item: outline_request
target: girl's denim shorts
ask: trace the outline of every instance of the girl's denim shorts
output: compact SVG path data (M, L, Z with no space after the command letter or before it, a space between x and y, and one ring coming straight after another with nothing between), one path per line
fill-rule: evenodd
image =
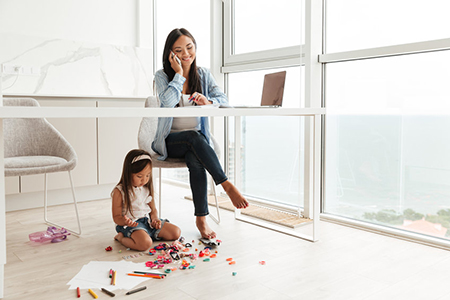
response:
M166 221L169 222L167 219L160 219L161 221L161 227L160 229L156 229L150 226L149 219L148 217L144 217L134 221L138 224L136 227L121 226L117 225L116 227L116 231L117 233L121 232L124 236L129 238L134 231L139 230L145 230L152 240L156 241L161 239L158 236L160 232Z

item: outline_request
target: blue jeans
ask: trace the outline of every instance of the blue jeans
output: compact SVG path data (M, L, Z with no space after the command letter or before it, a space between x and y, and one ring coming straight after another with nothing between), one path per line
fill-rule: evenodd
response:
M216 185L218 185L228 180L221 166L218 158L213 148L208 143L204 135L198 131L189 130L169 134L165 141L168 152L168 156L174 158L185 158L186 163L189 170L189 178L195 210L195 216L204 216L209 215L207 197L207 177L206 170L210 173Z

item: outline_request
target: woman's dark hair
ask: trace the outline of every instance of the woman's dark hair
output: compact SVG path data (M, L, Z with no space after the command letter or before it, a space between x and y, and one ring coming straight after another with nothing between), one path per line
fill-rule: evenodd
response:
M175 72L171 66L169 59L169 56L172 50L173 44L177 41L179 37L184 36L182 35L189 37L193 41L196 51L197 49L197 45L195 40L191 33L187 30L183 28L176 28L170 32L166 40L163 53L163 67L164 71L168 76L169 82L172 81L175 75ZM192 94L195 92L202 93L202 89L200 79L198 72L195 58L191 66L189 73L189 81L188 83L189 93Z
M134 192L132 184L132 175L141 172L149 164L152 171L152 163L151 159L141 159L134 162L133 161L135 158L141 155L148 155L150 158L150 154L144 150L138 149L134 149L129 151L124 160L121 178L118 184L122 185L122 188L124 196L125 213L130 212L133 216L131 209L131 199L134 195ZM148 189L151 197L154 198L154 191L153 186L152 175L151 175L148 183L145 185Z

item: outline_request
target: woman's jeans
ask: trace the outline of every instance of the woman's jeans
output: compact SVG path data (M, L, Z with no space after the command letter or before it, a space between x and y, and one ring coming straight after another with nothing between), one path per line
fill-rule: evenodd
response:
M170 133L166 139L166 145L168 152L168 156L172 158L185 158L186 163L189 170L189 177L195 210L195 216L205 216L209 214L207 196L207 177L206 170L210 173L217 186L228 179L225 174L221 166L218 158L214 150L208 143L204 135L200 132L190 130L180 132Z

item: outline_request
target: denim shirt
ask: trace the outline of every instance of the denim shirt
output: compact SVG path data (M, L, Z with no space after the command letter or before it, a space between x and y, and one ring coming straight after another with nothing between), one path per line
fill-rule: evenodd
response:
M155 79L157 95L160 101L160 107L167 107L172 108L176 106L180 100L184 83L187 79L177 73L176 73L172 81L168 82L168 77L162 68L155 73ZM228 104L228 100L227 97L218 86L214 78L208 69L200 67L198 70L202 88L202 94L210 101L214 104ZM161 155L157 160L165 160L168 156L165 140L171 131L173 117L162 117L158 119L158 125L154 140L152 144L152 149L157 153ZM210 136L209 122L208 117L200 117L200 131L206 138L209 144L213 147Z

